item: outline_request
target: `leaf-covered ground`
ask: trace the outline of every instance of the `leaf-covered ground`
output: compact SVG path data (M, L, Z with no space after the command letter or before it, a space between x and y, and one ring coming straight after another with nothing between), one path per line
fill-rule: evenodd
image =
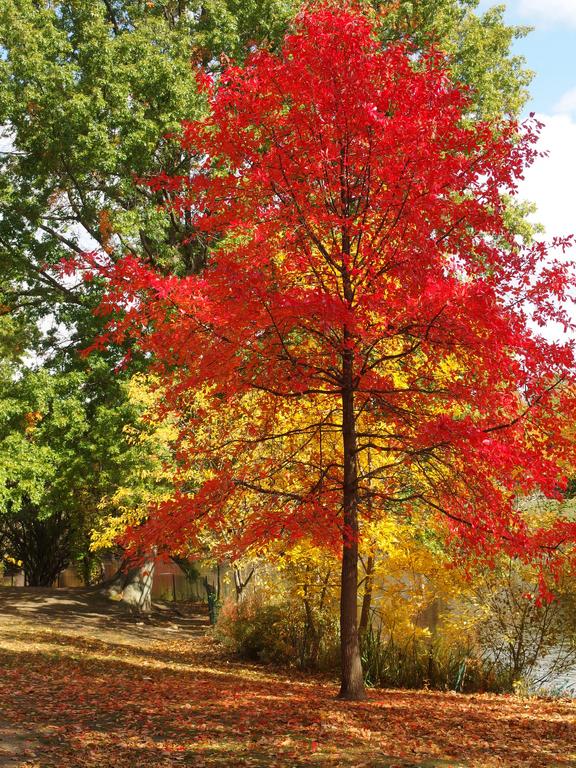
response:
M231 768L238 766L335 766L350 767L467 766L472 768L576 766L576 704L568 701L527 700L491 695L463 695L395 690L371 691L368 701L353 704L335 701L336 684L315 678L227 661L194 621L168 619L142 624L113 605L107 614L104 602L80 600L71 591L49 594L0 589L0 765L12 768L166 768L179 765Z

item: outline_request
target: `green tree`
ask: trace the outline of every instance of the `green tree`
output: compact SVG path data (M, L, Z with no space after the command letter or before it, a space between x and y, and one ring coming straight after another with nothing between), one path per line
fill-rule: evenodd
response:
M219 68L219 53L239 57L253 39L275 38L290 10L290 3L268 0L238 3L232 1L151 3L84 0L39 3L32 0L6 0L0 10L0 115L5 137L0 164L0 263L4 277L2 301L6 309L26 311L31 319L54 314L68 325L94 304L75 280L61 280L49 267L64 257L92 247L119 253L132 248L176 271L197 270L203 258L201 245L189 242L186 221L158 213L160 198L135 183L134 178L157 172L161 168L187 173L180 150L165 135L179 130L181 120L202 109L194 81L197 67Z
M107 361L95 359L87 370L64 373L53 373L41 370L14 373L5 366L0 384L0 541L3 554L22 562L29 585L49 585L61 569L74 561L86 580L90 578L93 562L90 546L90 532L99 518L107 511L101 504L119 485L126 484L135 467L144 465L146 460L137 446L127 440L125 426L137 418L137 409L127 401L122 380L110 381Z
M514 116L519 114L528 97L528 87L533 75L525 66L525 61L522 56L513 55L512 50L515 39L525 36L531 29L527 27L506 25L504 21L505 4L496 5L482 14L476 12L480 0L401 0L383 5L385 13L382 35L385 40L408 38L419 48L432 41L451 56L451 67L456 79L470 86L474 92L476 116L483 117L503 115Z

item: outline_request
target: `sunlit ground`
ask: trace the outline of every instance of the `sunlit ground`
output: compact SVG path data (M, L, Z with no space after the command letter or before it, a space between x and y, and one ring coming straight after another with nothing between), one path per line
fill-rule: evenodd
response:
M238 766L398 766L469 766L473 768L536 766L576 766L576 704L566 701L549 701L488 695L467 696L429 692L371 690L368 701L352 704L335 701L336 684L319 679L226 661L210 638L173 625L149 627L134 620L99 625L78 617L72 622L63 616L7 614L0 615L0 765L24 768L87 768L151 768L180 765L231 768Z

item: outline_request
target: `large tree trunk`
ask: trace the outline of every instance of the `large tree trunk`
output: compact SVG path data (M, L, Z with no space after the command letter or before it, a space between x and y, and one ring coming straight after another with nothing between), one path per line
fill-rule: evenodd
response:
M338 698L353 700L363 699L365 695L359 643L357 619L358 557L358 502L356 432L354 404L353 373L353 353L345 347L343 354L342 421L344 473L343 504L343 541L340 612L341 656L341 687ZM345 331L344 338L345 346L348 339Z
M131 608L139 613L150 613L152 609L152 590L155 567L155 555L151 553L143 563L128 568L126 563L111 580L100 586L112 599L119 599L128 604Z

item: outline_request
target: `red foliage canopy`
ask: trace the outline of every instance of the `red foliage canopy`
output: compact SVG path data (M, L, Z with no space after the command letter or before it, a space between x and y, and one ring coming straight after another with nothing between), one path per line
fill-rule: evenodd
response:
M202 275L164 276L132 254L116 265L103 267L111 287L100 311L113 313L104 343L132 337L152 357L166 387L168 407L186 411L190 391L209 384L212 409L236 409L244 424L251 408L250 431L218 462L220 445L195 442L195 431L207 412L186 415L187 464L209 461L212 477L191 493L184 482L174 500L154 511L148 525L132 535L138 540L178 546L201 525L227 526L225 509L239 508L248 490L253 496L235 536L242 545L276 536L311 534L326 543L357 535L348 507L370 516L426 509L471 551L490 553L500 549L531 558L575 539L576 525L561 519L550 529L531 532L514 508L514 496L538 490L557 495L570 444L561 426L574 415L572 345L547 341L536 329L553 321L574 328L563 306L575 279L564 258L556 260L543 243L524 245L506 225L504 195L514 195L517 181L536 155L537 123L475 121L465 89L451 83L442 53L416 54L402 44L381 49L370 18L351 8L322 7L300 14L279 55L257 50L243 67L229 67L218 82L199 77L210 107L209 118L184 124L181 142L194 170L189 176L159 176L148 183L166 194L174 214L193 218L196 235L211 244L212 256ZM326 442L332 435L332 453L326 458ZM564 251L567 240L552 244Z

